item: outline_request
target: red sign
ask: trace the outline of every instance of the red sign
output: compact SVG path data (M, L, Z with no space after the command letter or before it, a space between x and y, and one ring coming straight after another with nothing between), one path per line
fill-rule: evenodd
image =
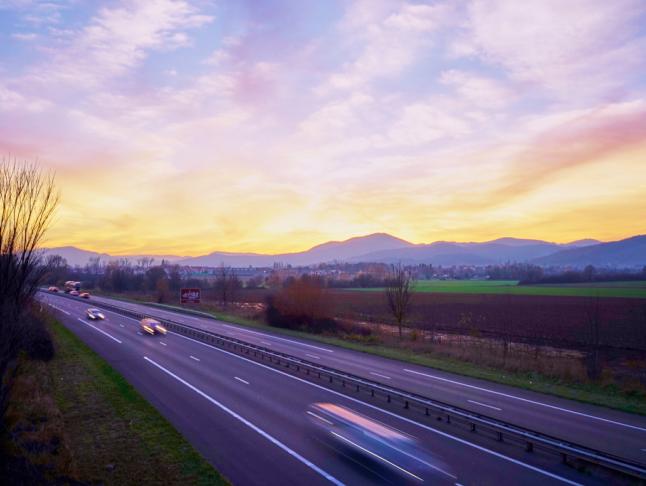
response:
M183 288L180 292L180 299L182 304L192 303L199 304L201 296L201 290L198 288Z

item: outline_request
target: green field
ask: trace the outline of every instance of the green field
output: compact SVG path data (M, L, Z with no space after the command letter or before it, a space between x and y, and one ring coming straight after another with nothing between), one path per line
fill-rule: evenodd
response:
M517 281L505 280L424 280L415 282L414 290L420 292L470 294L499 294L522 295L554 296L605 297L646 298L646 281L608 282L602 282L575 284L563 284L519 285ZM363 291L383 291L383 288L358 288L350 290Z

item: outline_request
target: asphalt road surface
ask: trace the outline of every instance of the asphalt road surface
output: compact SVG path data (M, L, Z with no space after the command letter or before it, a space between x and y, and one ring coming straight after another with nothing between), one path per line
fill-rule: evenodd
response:
M475 436L470 437L356 399L242 357L172 333L164 337L140 335L136 320L106 311L106 321L92 322L85 319L85 310L100 298L72 300L42 293L40 299L50 304L62 322L115 368L153 404L212 464L235 484L400 484L404 482L442 484L595 484L596 480L556 461L533 454L502 449ZM112 300L118 305L214 331L337 368L559 436L569 435L568 439L642 460L646 454L646 421L642 418L484 382L306 341L278 336L212 320ZM330 402L342 405L417 438L424 449L439 459L438 469L430 469L418 478L404 471L396 474L350 454L316 435L306 417L307 405L319 402Z

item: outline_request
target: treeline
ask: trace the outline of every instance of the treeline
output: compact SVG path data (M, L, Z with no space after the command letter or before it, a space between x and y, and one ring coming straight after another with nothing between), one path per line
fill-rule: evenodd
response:
M582 270L569 270L532 279L520 279L519 284L556 284L579 283L607 282L626 281L646 281L646 266L639 272L620 271L603 269L598 269L592 265L588 265Z
M98 258L91 259L85 267L70 267L65 259L58 255L51 255L43 261L43 284L62 286L65 281L71 280L81 282L82 289L90 291L98 289L108 292L138 292L155 293L157 301L161 303L169 302L181 288L199 288L203 290L213 290L217 299L225 304L233 300L237 291L242 288L242 282L229 267L221 267L217 270L214 278L209 280L185 277L180 266L164 263L155 266L153 258L144 258L134 263L127 259L120 259L104 263Z

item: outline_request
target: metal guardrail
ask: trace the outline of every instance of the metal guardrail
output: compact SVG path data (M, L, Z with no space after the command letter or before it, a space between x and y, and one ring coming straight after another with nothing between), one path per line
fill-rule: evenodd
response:
M433 399L393 387L332 368L230 337L157 316L152 313L143 313L102 302L95 302L91 305L111 310L119 314L138 319L150 316L163 323L169 330L217 347L227 348L240 354L262 361L321 380L326 380L329 385L339 384L344 388L350 388L359 393L367 393L372 398L380 398L391 404L399 403L404 409L422 412L425 416L432 416L449 424L461 425L471 432L487 432L490 438L502 442L512 443L524 447L528 453L539 450L558 455L563 463L567 463L573 459L600 466L642 480L646 480L646 465L518 426ZM58 295L78 301L78 298L62 294Z

